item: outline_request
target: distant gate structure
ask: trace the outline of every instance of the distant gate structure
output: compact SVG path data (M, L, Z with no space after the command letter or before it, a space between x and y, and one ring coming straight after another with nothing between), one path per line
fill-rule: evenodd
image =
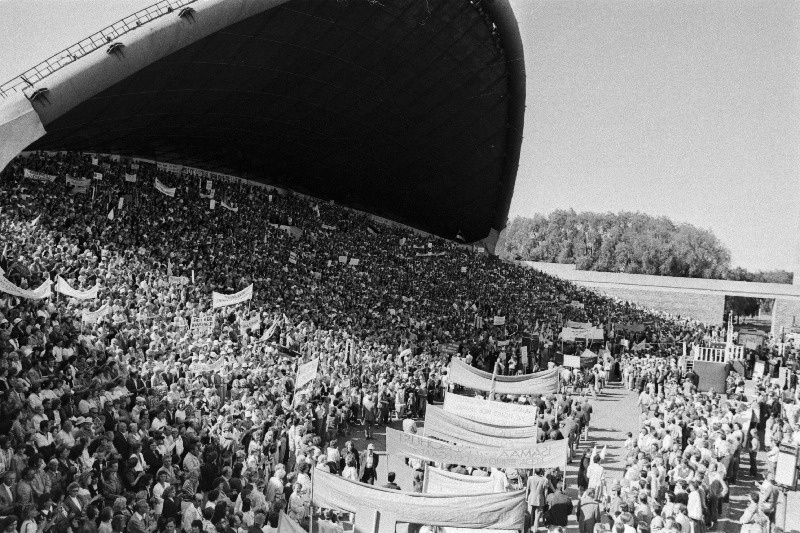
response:
M789 329L800 316L800 285L795 285L647 275L578 270L574 264L563 264L526 261L516 262L574 283L599 290L626 300L674 314L688 317L718 326L723 320L725 296L737 296L774 299L771 328L772 333L780 333L782 328Z

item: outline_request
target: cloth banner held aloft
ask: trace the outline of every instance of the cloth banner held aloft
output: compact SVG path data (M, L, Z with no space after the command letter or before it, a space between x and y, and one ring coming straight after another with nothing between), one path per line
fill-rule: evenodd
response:
M107 304L105 304L95 311L90 311L84 310L82 313L82 322L90 324L96 324L98 320L105 316L111 312L111 307Z
M220 293L212 292L212 308L218 308L238 304L252 299L253 293L253 283L244 289L233 294L227 295Z
M507 376L495 375L472 367L459 359L452 359L450 366L449 381L454 384L462 385L467 388L489 392L493 391L497 394L524 395L539 394L551 394L557 392L558 386L558 368L551 369L536 373L517 376Z
M295 391L300 390L307 384L316 378L318 371L319 358L303 364L298 367L295 383Z
M510 440L535 438L537 435L538 407L527 404L509 403L462 396L447 392L443 408L431 406L426 410L425 427L428 428L429 422L435 425L450 426L455 426L464 430L482 435L505 438ZM492 423L485 422L493 412ZM461 414L469 411L467 416ZM478 417L482 420L473 420Z
M548 441L520 448L510 447L484 447L462 446L388 428L386 432L386 449L388 454L400 457L411 457L427 461L478 467L516 468L520 469L549 468L566 468L567 440Z
M26 168L24 170L24 178L32 179L39 181L51 182L55 181L56 177L55 175L51 175L35 171L30 170Z
M504 428L472 421L447 412L438 407L428 406L426 410L424 436L438 438L458 445L476 447L503 447L507 446L516 448L528 446L535 446L537 442L537 425L518 428Z
M453 494L470 495L485 494L494 492L498 492L495 487L495 479L490 477L479 477L455 473L426 465L425 470L422 492L428 494Z
M33 290L19 288L15 285L3 275L0 275L0 292L1 292L22 298L35 299L43 299L49 297L52 293L52 283L50 280L46 280L37 288Z
M165 186L157 177L155 180L155 188L160 192L170 197L175 197L176 188L172 188Z
M73 288L59 275L57 275L56 282L55 291L69 297L81 300L88 300L97 298L99 287L100 286L96 285L90 289L86 290L77 290Z
M314 469L311 503L315 506L355 513L354 533L395 533L398 524L423 524L433 526L447 526L463 528L523 529L526 504L523 491L484 494L480 495L438 495L409 492L377 487L352 481L330 474L318 469Z

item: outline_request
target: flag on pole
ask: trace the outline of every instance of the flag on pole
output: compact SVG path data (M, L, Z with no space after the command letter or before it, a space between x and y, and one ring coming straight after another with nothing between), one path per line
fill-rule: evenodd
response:
M30 222L30 227L34 227L39 224L38 223L41 217L41 213L40 215L36 217L33 221Z

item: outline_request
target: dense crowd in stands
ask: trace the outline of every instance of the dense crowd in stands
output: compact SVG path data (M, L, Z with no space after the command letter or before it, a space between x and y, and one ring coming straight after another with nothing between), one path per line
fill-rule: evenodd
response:
M447 387L446 365L456 352L480 368L507 373L531 372L545 366L564 320L588 321L605 329L605 341L664 342L700 340L718 332L607 298L540 273L406 228L380 224L365 215L333 204L234 180L208 179L158 169L154 164L71 153L35 154L14 160L0 175L0 229L4 245L0 265L8 282L27 290L60 276L77 291L99 286L99 299L82 301L56 294L40 301L0 294L0 514L3 531L70 533L168 531L237 533L275 530L280 509L302 524L308 521L311 468L322 468L359 481L375 483L378 457L372 450L337 445L356 423L366 430L395 418L422 416L426 405ZM648 403L646 436L633 440L625 490L660 501L693 489L681 464L729 479L734 469L722 459L747 445L736 425L716 426L727 414L717 398L703 399L670 384L670 379L648 379L668 401ZM589 421L583 398L529 398L542 404L542 438L573 438ZM231 294L253 283L253 300L234 307L211 309L211 291ZM318 379L296 395L293 381L298 364L319 358ZM629 363L638 375L669 374L668 362ZM679 420L701 424L689 439L674 439ZM512 487L525 484L521 473L491 473ZM53 182L22 179L25 168L57 177ZM613 331L614 323L647 323L644 332ZM92 324L81 317L107 303L110 312ZM79 191L65 184L65 177L92 179L89 187ZM213 316L212 332L191 328L203 316ZM172 198L153 188L155 178L177 191ZM599 366L594 383L598 391L609 370ZM526 358L521 350L525 337L537 338ZM655 481L646 465L658 465L663 475ZM654 440L672 438L661 454Z

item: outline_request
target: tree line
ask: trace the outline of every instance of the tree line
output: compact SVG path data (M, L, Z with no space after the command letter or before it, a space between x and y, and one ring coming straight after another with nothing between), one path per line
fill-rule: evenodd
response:
M598 271L774 283L792 283L792 273L782 270L751 272L740 267L732 268L730 250L710 231L683 223L675 223L666 217L655 217L640 213L577 213L571 210L557 210L546 216L538 214L532 218L516 217L506 229L498 246L502 258L511 259L575 264L578 269Z

